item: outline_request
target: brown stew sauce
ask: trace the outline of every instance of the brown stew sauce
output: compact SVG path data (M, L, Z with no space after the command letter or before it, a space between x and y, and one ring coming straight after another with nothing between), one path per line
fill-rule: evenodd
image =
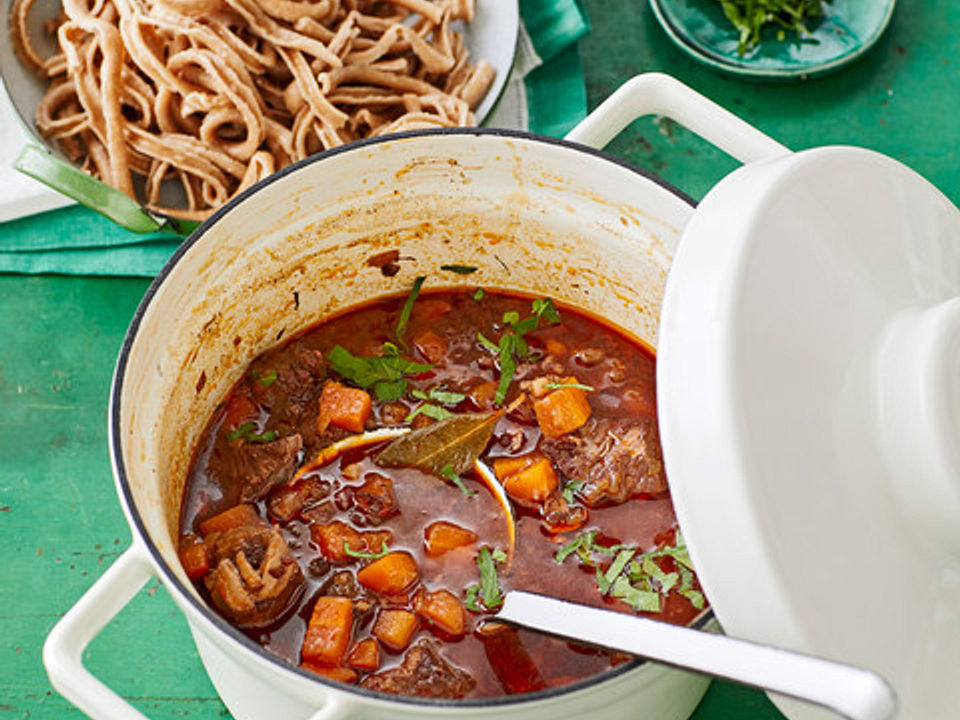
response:
M480 582L477 557L480 547L508 549L507 524L502 506L472 472L461 476L472 497L445 480L415 469L378 467L374 459L386 442L351 450L291 483L290 473L322 448L353 432L331 425L322 429L317 426L321 389L330 378L352 386L323 363L323 357L337 344L359 357L381 354L384 343L398 343L395 332L404 297L389 297L348 310L257 358L209 423L198 444L181 508L181 553L193 546L211 568L187 568L202 595L211 598L205 579L217 564L200 524L250 496L264 527L277 526L303 576L302 588L289 598L281 616L266 625L242 629L271 653L299 666L302 646L317 596L350 594L354 599L348 651L370 636L379 612L394 608L413 612L416 592L446 590L464 603L467 588ZM459 697L495 696L563 686L605 671L631 658L522 630L481 631L479 623L493 613L466 611L464 633L452 636L420 616L414 635L403 649L389 649L381 642L375 669L319 670L322 675L390 692ZM531 405L531 381L542 376L570 378L593 389L586 393L592 423L612 422L615 428L645 427L656 440L655 361L651 351L612 328L573 309L560 306L560 324L544 324L524 336L531 351L519 360L504 406L526 392L528 399L499 421L482 458L491 466L498 457L523 456L546 445ZM496 564L499 588L528 590L586 604L634 613L626 603L601 595L595 570L573 554L558 565L556 551L587 530L598 530L598 544L627 544L646 551L674 542L676 521L668 492L632 492L621 502L594 498L589 507L558 467L559 491L566 487L572 501L563 508L568 526L549 522L537 503L515 503L518 548L507 563ZM434 366L427 372L410 376L404 399L390 403L374 400L364 430L396 425L419 427L434 421L422 414L409 424L403 420L419 403L410 392L439 387L467 396L450 412L473 413L494 409L493 392L500 378L496 355L478 341L478 331L494 342L507 330L503 314L531 315L531 298L489 291L478 300L468 291L423 291L414 304L400 355ZM420 580L401 593L386 596L357 584L356 573L372 560L350 557L338 561L325 557L310 526L341 521L360 533L389 532L389 551L407 551L417 565ZM468 675L472 682L428 684L372 684L367 678L400 666L410 649L426 638L444 662ZM425 552L425 527L442 519L475 533L477 541L433 557ZM644 613L676 624L687 624L702 612L676 591L668 591L659 613ZM389 508L370 507L357 499L364 482L377 475L388 478L393 489ZM576 462L577 445L547 453L557 466ZM298 433L300 446L277 447L277 457L250 456ZM583 452L605 452L605 445L585 442ZM658 561L665 573L676 570L673 558ZM269 476L250 491L249 476ZM659 443L646 449L659 464ZM599 558L601 573L614 557ZM584 457L584 466L604 458Z

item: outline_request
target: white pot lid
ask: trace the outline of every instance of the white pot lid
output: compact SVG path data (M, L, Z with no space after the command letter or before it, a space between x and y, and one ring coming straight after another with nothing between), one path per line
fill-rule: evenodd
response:
M871 668L891 682L900 700L899 718L960 718L960 443L960 212L928 182L893 159L862 149L831 146L750 164L729 175L704 199L684 233L669 278L661 318L658 371L659 412L667 472L679 518L706 592L726 633ZM776 697L774 701L792 718L833 717Z

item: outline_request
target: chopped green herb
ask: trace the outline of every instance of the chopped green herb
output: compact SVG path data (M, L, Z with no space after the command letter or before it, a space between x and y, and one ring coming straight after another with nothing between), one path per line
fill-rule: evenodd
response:
M266 443L274 441L278 436L277 430L271 430L261 433L256 433L256 425L252 422L245 422L227 435L227 441L232 442L238 439L242 439L251 443Z
M259 379L260 384L264 387L268 387L276 381L278 376L275 370L270 370L270 371L262 375Z
M430 401L447 405L457 405L466 398L465 394L444 390L442 390L438 385L425 392L415 388L411 393L414 398L426 401Z
M597 531L588 531L581 534L571 541L563 546L555 555L555 561L558 565L563 563L566 559L570 555L576 552L585 561L589 562L589 553L591 548L598 533Z
M502 605L503 599L499 588L496 567L496 560L488 547L482 547L479 552L477 562L481 577L480 592L484 605L489 611Z
M777 27L776 39L782 42L789 31L799 36L810 35L809 24L824 17L824 3L832 0L720 0L725 15L738 32L738 52L741 56L760 42L763 29L769 26Z
M504 334L500 339L498 349L498 359L500 374L500 378L494 401L499 405L503 403L516 370L516 365L514 357L516 350L517 335L513 334Z
M435 420L443 420L453 416L454 414L445 408L429 402L423 402L415 408L405 417L404 421L409 422L419 415L422 414Z
M604 576L608 586L612 584L616 578L620 575L630 560L636 553L636 548L627 547L619 551L609 568L605 571Z
M409 322L414 303L426 278L425 276L419 276L414 281L412 288L403 305L397 324L395 333L398 341L402 346L404 344L403 335Z
M502 322L509 325L514 326L520 321L519 313L516 311L508 311L503 313Z
M478 302L482 300L486 294L483 288L478 287L475 291L472 296L473 300Z
M584 481L567 481L564 486L561 494L564 500L568 503L574 502L574 495L582 489L584 485Z
M624 601L635 610L647 612L660 612L661 608L660 593L637 588L632 585L627 578L622 575L615 580L610 591L610 596Z
M377 560L387 555L390 551L385 540L382 543L382 548L380 552L368 552L351 550L348 541L344 540L343 543L344 551L347 555L355 558Z
M504 563L508 560L507 555L503 550L499 548L495 548L492 552L492 558L498 563Z
M372 388L378 399L382 402L397 400L406 393L407 382L404 376L408 374L417 374L429 371L433 366L414 362L389 352L385 345L385 352L389 353L382 356L355 356L338 344L325 355L333 370L362 388Z
M476 492L467 488L462 479L453 469L451 465L446 465L441 469L441 474L464 493L468 497L472 497L476 495Z
M452 264L447 264L445 265L441 265L440 269L464 275L471 274L477 271L478 267L464 265Z
M481 332L478 332L477 335L478 342L486 349L490 351L495 353L499 352L499 347L489 339Z
M561 323L561 319L558 311L550 298L535 299L532 303L532 311L535 317L552 325Z
M481 589L479 584L475 584L466 588L465 593L465 600L464 604L467 609L476 612L483 612L483 609L477 601Z
M590 392L594 391L596 389L591 386L579 383L566 383L550 382L545 384L545 388L552 390L566 388L575 388Z

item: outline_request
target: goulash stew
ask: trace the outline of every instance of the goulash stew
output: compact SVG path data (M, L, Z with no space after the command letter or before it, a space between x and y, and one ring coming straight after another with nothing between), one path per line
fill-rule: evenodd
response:
M255 359L211 420L197 447L182 506L180 556L186 572L217 612L273 654L326 678L388 693L425 697L464 698L523 693L566 685L605 671L631 658L495 623L505 591L520 589L686 625L706 605L677 527L665 479L657 431L653 356L648 349L601 322L548 300L480 290L420 293L421 277L406 297L381 299L345 312Z

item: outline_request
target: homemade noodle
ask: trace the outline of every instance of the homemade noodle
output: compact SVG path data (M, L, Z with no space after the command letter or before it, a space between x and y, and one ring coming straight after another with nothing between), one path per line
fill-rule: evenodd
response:
M405 130L475 124L472 110L480 103L494 79L495 71L485 60L471 65L461 34L450 28L451 21L473 19L473 0L62 0L62 13L46 27L57 38L59 51L43 59L31 41L26 21L34 0L14 0L10 22L17 57L51 83L36 111L36 125L43 135L57 141L64 153L86 171L155 210L183 219L202 220L237 193L277 170L310 154L364 137ZM186 207L170 207L161 200L161 184L169 178L180 181Z

